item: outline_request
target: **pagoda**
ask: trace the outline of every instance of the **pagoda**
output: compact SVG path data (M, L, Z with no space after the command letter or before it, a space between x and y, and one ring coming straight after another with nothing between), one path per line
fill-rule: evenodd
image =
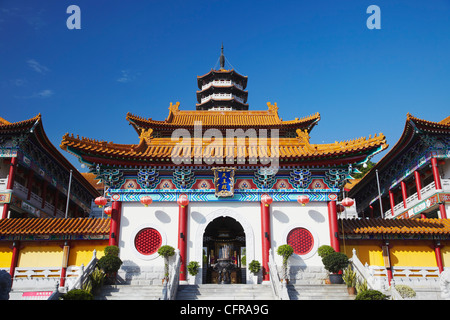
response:
M196 283L216 283L219 276L213 267L223 253L232 260L235 267L230 275L231 283L252 283L253 279L243 262L257 260L262 261L263 281L269 281L269 251L287 242L301 259L291 265L292 274L324 267L316 254L319 244L330 244L339 252L337 216L337 203L342 197L341 189L355 171L375 154L387 148L386 140L383 134L324 144L310 143L310 133L320 119L320 113L285 121L279 117L277 104L269 102L264 110L248 110L246 86L247 78L232 70L225 70L225 59L222 48L219 70L213 70L197 79L200 91L197 92L198 103L195 110L180 110L180 103L170 103L168 117L164 120L156 120L127 113L126 119L138 134L133 144L119 144L82 137L68 133L63 136L61 148L74 155L83 163L108 187L106 195L112 202L110 245L119 245L121 258L124 262L121 273L130 281L144 275L150 280L158 267L163 272L162 262L157 252L162 245L170 245L180 250L180 281L187 281L186 266L190 261L199 261L201 277L196 278ZM134 272L138 266L139 274Z
M197 80L199 91L197 91L197 99L196 110L217 110L221 111L230 110L248 110L247 97L248 99L248 91L245 91L247 84L247 77L243 76L233 69L228 70L224 68L226 59L223 52L223 46L222 44L220 59L219 57L220 67L218 70L211 69L211 71L202 76L198 76Z

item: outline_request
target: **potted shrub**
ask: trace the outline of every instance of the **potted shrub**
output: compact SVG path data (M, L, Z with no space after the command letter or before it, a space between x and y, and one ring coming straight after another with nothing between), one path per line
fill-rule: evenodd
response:
M106 275L106 279L105 279L107 283L115 283L116 275L122 264L122 260L119 257L119 248L116 246L107 246L104 250L105 255L97 261L97 267L103 271Z
M98 260L97 264L100 269L106 274L106 278L107 282L112 283L110 282L115 283L116 275L117 271L121 268L122 263L121 259L117 256L109 254L104 256Z
M249 265L249 270L253 275L253 283L256 284L258 283L258 274L261 269L261 265L259 261L255 260L252 260Z
M381 292L376 290L368 289L369 290L365 290L357 294L357 295L355 298L355 300L386 300L387 298L387 296L382 293Z
M336 251L330 246L328 245L323 245L319 247L317 253L318 251L318 254L322 259L327 255Z
M343 281L346 283L348 292L351 295L355 295L356 287L356 272L352 270L350 266L344 270L344 271L342 275Z
M85 290L81 289L72 289L65 294L60 297L60 300L92 300L94 299L93 295L89 292Z
M277 250L277 254L283 257L283 278L286 284L288 281L287 277L288 275L288 261L289 257L294 253L293 249L290 245L286 244L285 245L281 245Z
M187 270L189 274L193 277L193 285L195 282L195 278L198 273L199 267L199 263L195 261L191 261L187 266Z
M349 262L348 258L344 253L338 252L334 252L329 254L322 258L322 261L326 270L331 273L329 274L330 283L335 284L343 284L342 274L339 273L344 269L348 267Z
M164 272L164 277L162 281L164 284L164 280L168 282L169 278L169 258L175 254L175 249L172 247L168 245L163 245L165 246L161 246L158 250L158 254L164 258L165 265Z

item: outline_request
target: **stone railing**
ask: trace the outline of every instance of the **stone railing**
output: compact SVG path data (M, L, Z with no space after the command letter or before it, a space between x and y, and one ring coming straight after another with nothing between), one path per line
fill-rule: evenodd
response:
M169 280L168 282L164 282L162 293L162 299L165 300L174 300L176 296L177 290L178 290L180 269L181 260L180 253L179 249L175 249L175 259L170 263L169 264Z
M287 288L285 282L282 282L279 276L277 266L274 259L272 249L269 249L269 264L270 282L272 289L273 292L276 298L280 300L290 300Z

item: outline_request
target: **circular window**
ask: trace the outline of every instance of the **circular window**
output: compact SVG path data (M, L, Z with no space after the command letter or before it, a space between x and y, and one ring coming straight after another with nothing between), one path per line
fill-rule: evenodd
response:
M287 243L294 249L294 253L300 255L304 255L310 252L314 245L314 239L310 231L304 228L295 228L288 233L287 239Z
M162 238L160 234L156 229L150 228L146 228L139 231L135 237L135 242L134 240L136 250L141 254L146 255L150 255L155 253L160 247L162 243Z

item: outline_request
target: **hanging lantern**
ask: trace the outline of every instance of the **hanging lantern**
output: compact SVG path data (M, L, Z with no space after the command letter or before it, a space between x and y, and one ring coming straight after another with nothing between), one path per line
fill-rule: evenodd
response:
M341 204L345 207L350 207L354 204L354 200L350 198L344 198L341 202Z
M337 204L336 209L337 213L340 213L344 212L345 208L342 204Z
M267 208L273 201L272 197L268 196L270 195L265 194L261 197L261 201Z
M99 206L99 208L101 208L107 204L107 199L105 197L101 196L99 197L98 197L94 200L95 204Z
M141 198L140 202L146 207L148 207L148 205L150 205L153 201L153 199L149 196L145 196Z
M299 203L303 206L305 206L308 202L309 204L309 197L305 195L300 195L300 197L299 195L297 199L298 203Z
M181 207L182 208L183 208L189 204L189 201L187 196L186 195L182 195L178 198L177 202Z
M111 216L112 212L112 207L105 207L104 212L107 216Z

